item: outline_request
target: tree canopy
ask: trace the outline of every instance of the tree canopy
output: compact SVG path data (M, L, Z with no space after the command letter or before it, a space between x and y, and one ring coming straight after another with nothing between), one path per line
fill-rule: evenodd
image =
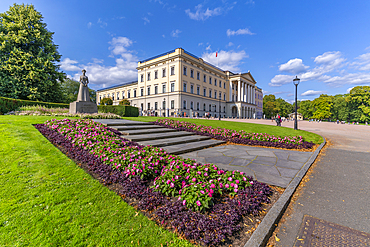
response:
M288 113L289 114L293 112L293 106L281 98L276 99L275 95L269 94L271 95L265 95L263 99L263 111L267 119L275 116L278 114L283 117L288 117Z
M59 64L61 56L57 50L57 46L53 42L53 32L48 31L42 17L41 13L36 11L33 5L15 4L4 13L0 13L0 95L12 98L44 101L51 102L58 102L62 98L61 83L65 78L65 74L59 71Z
M68 103L70 103L77 100L80 84L79 82L72 79L67 78L62 84L63 100L63 102ZM96 91L89 88L90 100L94 102L96 102Z

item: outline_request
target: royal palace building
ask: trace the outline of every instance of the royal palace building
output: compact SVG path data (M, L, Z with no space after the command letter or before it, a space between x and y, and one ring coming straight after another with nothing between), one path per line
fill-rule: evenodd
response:
M138 62L138 80L98 90L96 93L98 105L103 98L108 97L112 99L114 106L118 104L121 99L128 99L132 105L139 108L140 115L173 116L202 116L209 115L213 117L220 117L262 118L262 89L256 87L256 82L250 72L235 74L229 71L224 71L181 48L178 48L166 53Z

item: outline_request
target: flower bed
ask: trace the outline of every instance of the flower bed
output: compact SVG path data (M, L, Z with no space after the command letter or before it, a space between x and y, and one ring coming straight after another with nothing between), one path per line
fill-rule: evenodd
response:
M304 141L302 136L296 136L292 137L288 136L283 138L271 135L264 133L250 133L243 131L239 131L220 128L214 128L210 126L205 126L187 122L179 121L168 119L157 119L153 124L164 126L168 128L176 129L182 131L194 132L199 135L208 136L212 138L225 141L239 144L252 145L272 147L276 147L290 149L311 149L314 145L314 143Z
M120 194L136 200L138 208L151 214L154 219L163 226L171 228L188 239L208 245L216 245L240 229L240 221L243 215L250 214L257 215L263 203L268 203L271 191L268 186L253 180L240 172L225 171L211 164L199 164L194 161L169 154L161 149L141 146L136 143L122 139L107 127L89 120L72 120L65 119L47 121L45 125L36 125L40 132L77 162L86 164L89 170L98 175L105 184L117 184L121 187Z

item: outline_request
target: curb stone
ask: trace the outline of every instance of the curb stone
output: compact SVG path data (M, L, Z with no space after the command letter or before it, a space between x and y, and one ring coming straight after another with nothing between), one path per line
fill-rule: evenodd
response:
M261 247L266 245L274 230L277 223L281 217L289 203L292 196L303 178L308 170L314 162L322 149L325 146L326 142L325 138L321 136L323 139L323 143L317 148L308 161L307 161L288 186L278 200L272 207L254 232L251 237L243 247Z

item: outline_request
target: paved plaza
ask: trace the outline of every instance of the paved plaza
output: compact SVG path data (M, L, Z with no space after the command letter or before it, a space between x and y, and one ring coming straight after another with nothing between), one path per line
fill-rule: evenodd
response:
M261 182L286 188L290 182L313 154L312 152L305 152L297 151L255 147L239 145L224 145L220 146L209 148L180 155L183 156L181 157L194 159L203 164L212 163L223 169L230 170L238 170L244 172L249 176L252 176L256 179Z

